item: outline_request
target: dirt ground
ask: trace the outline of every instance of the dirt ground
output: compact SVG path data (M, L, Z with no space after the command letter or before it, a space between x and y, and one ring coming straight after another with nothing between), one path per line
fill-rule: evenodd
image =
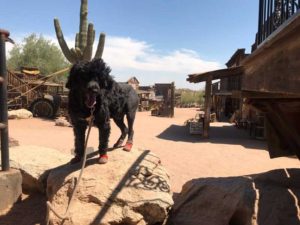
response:
M188 133L188 129L184 126L184 122L188 119L194 117L197 112L197 109L175 109L175 118L152 117L149 112L138 112L135 124L134 146L139 148L151 150L161 158L162 163L169 173L171 180L171 188L174 193L179 193L183 184L187 181L195 178L206 177L222 177L244 175L258 173L280 168L298 168L300 164L297 158L284 158L270 159L266 147L266 143L263 141L251 139L247 131L238 129L228 123L211 123L210 139L203 139L195 135L193 136ZM34 118L26 120L9 120L9 133L11 137L19 141L19 145L34 145L54 148L66 153L70 154L73 144L73 135L71 127L57 127L53 121ZM30 210L34 210L33 215L42 215L46 212L44 207L39 207L38 197L29 196L13 210L9 212L7 216L0 218L0 225L23 224L18 221L10 222L17 219L12 215L22 212L23 215L31 214ZM93 127L88 146L97 149L98 143L98 131ZM110 141L111 147L117 139L120 133L119 129L112 123L112 131ZM39 219L27 221L26 225L33 225L39 222ZM40 213L35 211L40 209Z

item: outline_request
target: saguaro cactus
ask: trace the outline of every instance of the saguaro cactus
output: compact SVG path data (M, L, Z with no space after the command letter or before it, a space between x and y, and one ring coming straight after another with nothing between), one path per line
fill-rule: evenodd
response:
M56 18L54 19L54 23L56 34L58 41L63 53L69 62L74 63L80 60L91 60L92 57L93 45L95 37L95 32L93 24L91 23L88 24L87 18L88 10L88 0L81 0L80 17L79 33L76 34L75 43L75 48L69 48L64 38L62 30L60 26L59 20ZM105 34L101 32L99 39L98 46L94 58L102 58L104 48L105 38Z

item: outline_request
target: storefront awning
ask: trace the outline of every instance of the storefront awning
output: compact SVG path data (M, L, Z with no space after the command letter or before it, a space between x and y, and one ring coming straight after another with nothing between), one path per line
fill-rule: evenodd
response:
M211 80L219 79L227 77L242 75L244 73L244 69L243 66L239 66L235 67L231 67L229 68L212 71L206 72L205 73L193 74L188 75L187 81L188 81L191 83L197 83L205 81L210 77L213 79Z

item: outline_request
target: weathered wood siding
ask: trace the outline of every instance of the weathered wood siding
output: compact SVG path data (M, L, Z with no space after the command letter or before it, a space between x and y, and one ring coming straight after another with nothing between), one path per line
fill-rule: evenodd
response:
M252 91L281 93L294 94L300 94L300 18L300 14L296 14L298 15L290 19L292 20L287 22L287 24L272 35L242 63L245 69L242 85L242 90Z

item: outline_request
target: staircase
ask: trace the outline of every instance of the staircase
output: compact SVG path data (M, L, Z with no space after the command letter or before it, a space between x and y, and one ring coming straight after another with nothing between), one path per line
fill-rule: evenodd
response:
M12 72L8 70L7 72L8 82L7 90L8 92L8 109L14 109L27 108L30 100L32 96L36 95L35 91L30 92L26 94L25 93L30 89L27 83L21 79L16 75Z
M23 104L22 103L22 98L19 98L11 102L10 101L16 97L20 96L22 93L18 91L14 90L13 91L13 86L10 84L8 84L7 88L8 104L8 108L9 110L14 109L18 109L22 108Z

